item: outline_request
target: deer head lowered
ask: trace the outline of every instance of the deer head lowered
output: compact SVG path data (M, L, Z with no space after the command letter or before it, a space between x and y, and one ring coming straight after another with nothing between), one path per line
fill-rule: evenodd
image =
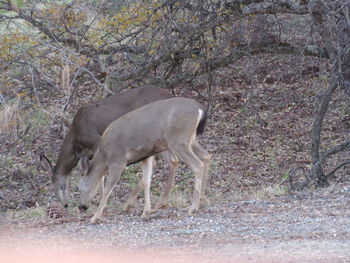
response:
M116 119L133 110L152 102L165 99L172 97L170 93L164 89L150 86L147 87L132 89L81 107L77 112L73 120L72 125L64 140L55 167L51 164L48 158L43 155L40 156L40 162L41 166L50 171L55 194L58 199L64 206L68 206L69 194L69 180L72 169L77 165L79 160L83 158L88 159L92 158L102 134L108 125ZM161 205L166 206L168 201L168 197L172 186L177 165L177 158L170 156L168 160L170 171L163 195ZM126 204L125 210L129 209L136 200L137 195L143 188L141 181Z
M103 194L96 212L91 220L93 224L101 219L102 213L108 199L124 168L128 165L142 160L143 179L145 195L145 204L142 216L147 217L151 213L150 198L150 187L153 159L153 155L166 150L178 157L190 167L195 177L195 183L192 204L188 214L196 212L199 208L200 198L208 177L211 155L203 148L199 144L196 139L196 135L202 132L206 121L206 113L202 105L191 99L178 97L154 102L128 113L112 122L106 129L102 136L97 149L88 168L81 178L79 186L80 192L80 210L87 210L90 201L95 195L101 178L107 171L109 173Z

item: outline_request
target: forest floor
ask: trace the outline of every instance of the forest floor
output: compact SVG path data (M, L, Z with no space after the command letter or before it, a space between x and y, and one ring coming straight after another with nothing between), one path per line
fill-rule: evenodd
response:
M93 226L89 221L91 214L70 213L59 219L17 217L13 214L2 215L0 230L0 252L1 262L63 262L104 262L299 262L328 262L350 262L350 183L335 184L326 189L283 195L265 200L250 200L218 203L206 206L194 216L188 216L186 209L172 208L156 211L147 222L140 219L142 205L128 213L123 213L111 208L107 210L103 223Z

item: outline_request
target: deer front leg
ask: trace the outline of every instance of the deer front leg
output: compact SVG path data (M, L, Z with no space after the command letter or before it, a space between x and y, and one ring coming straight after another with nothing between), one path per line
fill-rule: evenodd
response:
M99 192L101 196L102 196L105 189L104 184L105 186L105 176L102 176L99 188Z
M125 212L129 211L132 208L134 208L137 202L137 198L140 194L143 189L144 191L144 183L143 176L139 181L137 185L133 191L130 195L127 201L123 204L122 209ZM153 160L153 166L155 166L156 162L154 157Z
M109 171L109 175L107 179L107 182L104 189L103 194L96 212L95 213L90 222L93 224L95 224L101 221L103 211L106 205L108 199L115 185L118 181L125 166L123 163L123 165L117 164L115 164L108 167Z
M152 172L154 157L155 156L151 156L142 162L143 181L144 187L144 201L145 199L144 209L141 217L144 219L149 218L149 217L151 213L150 194L150 187Z
M136 201L137 203L137 198L141 192L144 188L144 185L143 178L141 178L138 183L138 184L131 194L127 201L126 201L122 207L122 210L125 212L129 211L131 208L135 207Z

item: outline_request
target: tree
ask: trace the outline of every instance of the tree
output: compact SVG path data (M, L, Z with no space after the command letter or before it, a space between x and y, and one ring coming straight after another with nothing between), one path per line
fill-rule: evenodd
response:
M312 130L312 168L301 188L311 183L320 187L328 185L328 177L349 162L342 163L335 170L328 174L323 171L323 164L328 156L349 148L349 141L339 144L334 148L320 152L322 125L333 93L338 89L349 93L349 51L349 3L345 0L330 1L302 0L298 1L288 0L275 1L261 0L170 0L126 1L106 1L25 1L2 1L0 3L0 25L10 33L1 33L1 61L3 92L8 99L16 93L34 94L36 99L40 90L64 93L65 101L62 111L67 110L75 89L71 87L87 78L93 79L106 93L118 92L131 85L155 84L171 89L181 84L197 91L201 97L211 104L211 97L216 71L238 61L243 57L261 54L281 54L290 53L328 58L332 66L330 84L319 101ZM321 44L311 46L307 43L297 44L280 37L278 28L289 20L288 15L312 17L313 25L321 39L315 42ZM59 80L64 70L71 72L63 85ZM204 91L195 88L202 83L205 87ZM20 69L20 74L13 74L15 68Z
M313 125L312 134L312 146L311 153L313 163L310 176L307 181L314 178L317 186L324 187L329 185L328 178L338 169L350 163L350 160L341 164L328 174L325 174L322 167L322 163L331 155L349 149L350 145L350 141L347 141L323 152L320 152L321 136L322 125L330 102L333 94L338 87L349 95L349 88L350 80L347 75L350 69L350 23L349 14L350 3L346 1L324 1L316 0L310 2L310 13L314 21L315 25L323 40L331 65L331 77L329 86L321 96Z

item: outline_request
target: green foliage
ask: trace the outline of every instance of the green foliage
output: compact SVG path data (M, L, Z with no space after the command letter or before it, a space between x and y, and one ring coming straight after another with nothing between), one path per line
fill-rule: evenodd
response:
M140 179L141 179L139 165L137 164L133 165L128 166L126 169L125 168L122 175L123 179L124 180L129 184L131 188L134 188L137 184Z
M17 164L15 160L8 158L7 158L5 162L4 167L8 170L13 170L17 168Z
M255 199L258 199L263 200L272 198L276 196L283 195L287 193L287 189L285 186L277 185L272 185L274 186L269 186L258 190L253 192L253 195Z
M26 220L34 218L44 218L46 215L45 211L40 206L36 206L36 207L23 210L17 211L12 212L12 217L18 220L19 219Z

